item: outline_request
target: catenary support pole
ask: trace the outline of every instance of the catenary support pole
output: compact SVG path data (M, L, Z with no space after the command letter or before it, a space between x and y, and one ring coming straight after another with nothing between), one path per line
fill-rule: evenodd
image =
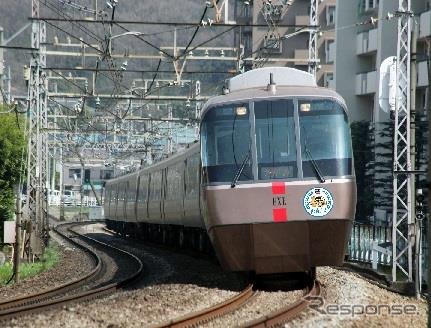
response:
M399 0L398 19L397 56L396 95L394 134L393 190L392 245L392 282L403 281L413 282L413 263L414 225L412 207L412 179L415 177L410 172L412 171L411 160L411 139L410 128L411 120L410 104L411 42L412 21L411 0Z

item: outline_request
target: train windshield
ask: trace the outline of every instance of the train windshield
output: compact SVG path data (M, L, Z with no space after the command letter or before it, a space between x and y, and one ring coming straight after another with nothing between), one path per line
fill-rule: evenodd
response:
M352 152L350 138L350 131L346 114L341 106L336 102L329 100L321 100L305 101L298 102L301 144L303 178L314 177L319 174L324 177L329 176L345 176L352 175Z
M258 177L260 180L297 178L297 164L294 117L294 105L292 100L276 100L274 101L264 101L256 102L254 108L255 114L256 140L258 171Z
M250 132L249 107L245 104L237 104L214 108L207 113L202 122L202 163L205 179L209 182L227 182L232 183L234 180L241 181L253 180Z

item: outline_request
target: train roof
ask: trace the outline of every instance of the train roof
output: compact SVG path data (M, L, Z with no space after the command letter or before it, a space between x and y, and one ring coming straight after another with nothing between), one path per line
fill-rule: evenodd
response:
M270 82L270 76L272 73L273 80L277 86L302 86L317 87L314 76L307 72L288 67L266 67L248 71L230 79L228 85L230 92L233 92L246 89L266 87Z
M200 143L197 141L188 145L187 148L175 153L164 159L154 163L149 166L144 167L133 172L128 173L114 178L107 181L107 185L114 183L126 181L131 177L140 175L143 172L149 172L155 169L158 169L166 167L172 163L177 161L178 159L183 157L186 158L191 154L199 151L200 147Z
M252 70L232 78L229 83L229 93L211 98L206 102L201 113L202 118L209 107L225 103L284 97L319 97L332 98L347 107L343 98L333 90L317 86L313 76L309 73L292 68L282 67L269 67ZM271 72L275 86L273 89L268 88Z

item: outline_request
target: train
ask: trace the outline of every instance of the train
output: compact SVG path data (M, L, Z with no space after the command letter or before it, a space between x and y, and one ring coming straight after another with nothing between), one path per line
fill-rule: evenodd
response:
M201 250L212 249L223 268L230 271L269 274L296 272L313 272L317 266L335 266L342 265L355 213L356 201L356 188L352 147L347 107L342 97L333 90L317 86L314 76L306 72L286 67L266 67L245 72L230 79L220 95L210 98L201 110L199 139L184 150L154 164L107 182L104 209L107 227L119 233L158 242Z

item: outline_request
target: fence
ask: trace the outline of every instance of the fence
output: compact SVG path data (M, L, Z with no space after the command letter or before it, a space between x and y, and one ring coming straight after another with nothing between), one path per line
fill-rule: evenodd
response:
M63 198L64 205L69 206L80 206L81 204L81 198L79 194L74 194L72 195L65 195ZM48 197L48 202L49 206L60 206L61 202L61 198L59 194L60 193L51 193ZM83 207L92 207L97 206L97 201L95 197L85 196L83 196L82 203Z
M363 223L355 222L353 225L352 232L348 248L349 258L356 261L372 263L373 246L379 245L382 247L390 247L392 235L392 226L375 225L367 223ZM391 265L392 261L392 257L388 255L379 252L377 256L377 263L383 265Z
M392 266L392 226L388 225L375 225L368 223L364 223L354 222L350 240L348 246L348 253L351 260L368 263L372 263L373 260L373 247L379 246L389 251L387 255L381 252L374 252L377 257L377 264L387 266ZM420 263L423 274L423 281L428 282L428 276L424 273L428 272L428 247L426 231L426 227L422 226L421 233L421 259Z

